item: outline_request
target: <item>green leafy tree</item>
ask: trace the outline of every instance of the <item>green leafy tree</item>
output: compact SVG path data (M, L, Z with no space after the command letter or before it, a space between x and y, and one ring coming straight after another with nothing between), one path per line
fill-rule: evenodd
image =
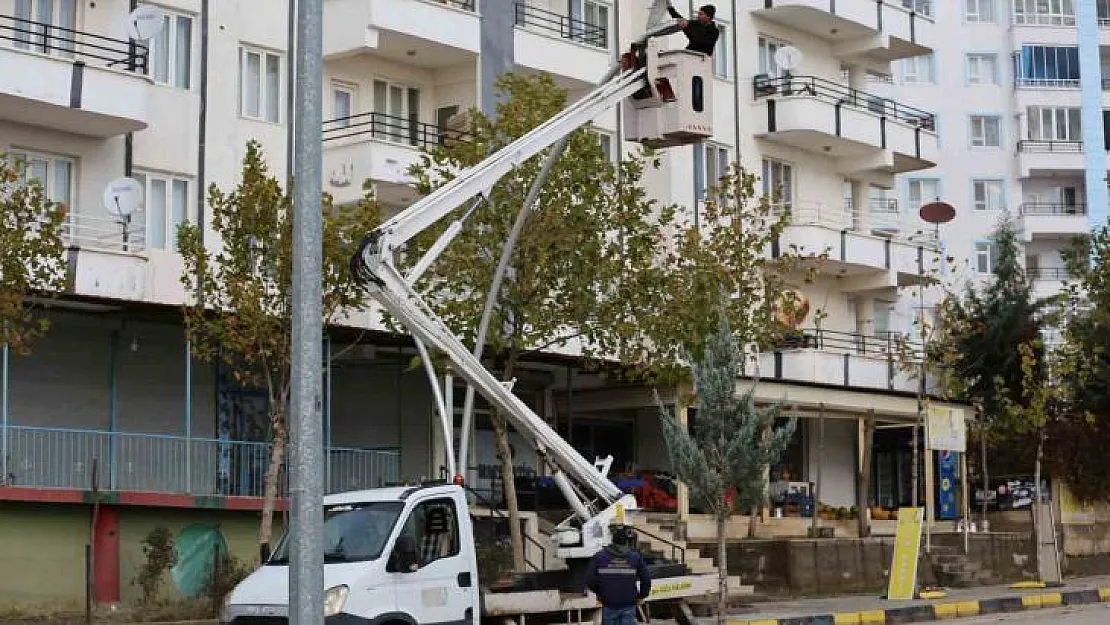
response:
M1026 390L1043 384L1045 378L1044 349L1041 334L1049 301L1034 298L1031 285L1020 264L1017 234L1011 218L1003 216L991 238L994 245L994 274L985 287L979 287L969 281L962 293L949 293L939 302L935 338L927 345L930 367L939 379L946 395L954 399L971 403L978 411L976 432L979 438L984 486L988 479L987 460L990 447L1007 450L1005 454L993 455L1013 470L1033 464L1028 456L1021 457L1016 451L1037 449L1027 438L1033 430L1027 421L1035 394Z
M67 207L49 200L39 180L28 178L24 163L0 152L0 345L6 345L17 356L29 353L33 341L43 335L49 327L49 321L42 313L41 306L34 304L30 298L35 295L50 297L66 287L64 248L62 233Z
M270 458L264 481L264 502L258 538L261 549L267 549L271 539L273 508L279 492L279 479L285 455L287 433L286 418L291 387L292 277L292 198L268 171L260 145L252 140L247 144L240 183L230 194L210 186L211 227L221 242L218 252L205 245L200 227L185 223L178 229L178 247L185 261L181 281L192 300L185 307L186 330L196 357L220 362L240 385L264 388L268 394ZM323 213L323 319L326 327L344 313L364 305L364 288L350 274L349 263L363 235L380 222L379 206L369 194L353 206L335 206L325 193L320 206Z
M717 623L727 623L727 522L737 504L762 501L764 491L764 471L776 462L789 443L796 427L796 418L791 418L776 427L782 416L780 404L761 409L756 406L753 388L738 396L736 388L737 380L743 370L743 353L725 317L721 315L719 328L708 339L697 364L692 367L696 395L697 423L692 435L667 408L660 404L661 419L672 468L679 479L688 486L692 497L702 502L715 518L717 529L719 587Z

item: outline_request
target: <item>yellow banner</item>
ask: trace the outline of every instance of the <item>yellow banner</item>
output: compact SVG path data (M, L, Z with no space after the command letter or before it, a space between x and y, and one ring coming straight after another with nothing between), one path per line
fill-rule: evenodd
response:
M916 589L916 579L920 549L923 520L923 508L900 508L898 514L898 520L895 547L890 573L887 600L913 600Z

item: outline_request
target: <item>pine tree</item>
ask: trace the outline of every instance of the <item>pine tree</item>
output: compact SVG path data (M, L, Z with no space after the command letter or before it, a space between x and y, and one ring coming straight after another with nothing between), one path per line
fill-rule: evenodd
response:
M717 623L726 623L727 589L727 524L735 506L762 500L764 490L764 472L785 450L795 430L797 418L790 418L783 425L775 426L782 418L781 404L759 409L754 400L754 388L738 395L736 391L736 382L742 370L742 352L725 316L721 315L718 330L708 338L700 362L692 367L696 393L697 423L692 434L660 403L660 408L664 434L673 471L690 490L691 497L701 501L715 518L717 527L719 590Z

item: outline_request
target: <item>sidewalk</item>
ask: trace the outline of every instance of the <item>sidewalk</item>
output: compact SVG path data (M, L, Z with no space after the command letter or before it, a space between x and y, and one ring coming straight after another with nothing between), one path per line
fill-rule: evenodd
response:
M998 586L948 590L946 598L931 600L887 601L876 596L862 595L763 603L753 603L750 607L733 611L729 621L730 625L857 625L924 622L1058 606L1110 602L1110 576L1068 579L1062 587L1038 589L1016 589L1005 586Z

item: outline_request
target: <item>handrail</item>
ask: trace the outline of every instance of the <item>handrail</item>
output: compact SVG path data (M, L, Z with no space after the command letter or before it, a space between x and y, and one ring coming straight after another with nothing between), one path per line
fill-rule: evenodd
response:
M449 139L469 142L472 138L467 132L457 131L412 119L376 112L368 112L323 121L323 142L353 137L363 137L369 135L369 138L380 139L425 148L443 144Z
M500 519L511 522L511 521L500 509L495 506L475 489L464 484L463 487L465 491L470 493L490 510L491 514ZM546 564L547 558L545 547L525 532L522 537L529 543L540 549L542 561ZM538 572L543 570L528 559L527 554L523 555L526 564Z
M0 13L0 40L12 42L13 47L32 49L44 53L58 52L73 56L78 59L91 59L105 62L108 67L121 65L130 71L147 72L149 51L147 45L138 42L118 39Z
M826 79L815 76L799 75L789 75L773 78L763 75L758 75L752 80L755 99L777 95L788 96L808 96L836 104L842 104L867 111L932 131L936 129L936 116L932 113L900 103L894 100L857 89Z
M126 224L116 219L69 212L65 216L60 233L64 242L68 245L92 249L127 252L131 253L144 251L147 247L145 224L140 220L132 220Z
M881 355L890 358L906 351L911 359L918 360L924 357L924 345L919 341L910 339L898 332L892 331L870 335L854 332L848 332L815 328L807 328L796 330L782 339L774 350L791 349L811 349L825 351L836 351L862 355Z
M1025 202L1020 205L1019 209L1020 215L1085 215L1087 211L1086 203L1055 203L1033 202Z
M1027 275L1034 280L1063 280L1071 277L1069 270L1065 267L1035 267L1026 270Z
M1035 153L1051 152L1058 153L1081 153L1083 150L1083 141L1037 140L1020 140L1017 145L1018 152Z
M636 525L633 530L638 534L642 534L659 541L671 548L671 560L674 561L676 556L676 550L682 553L678 561L684 565L686 562L686 548L678 544L673 541L657 535Z
M534 27L577 42L601 48L609 48L607 27L593 25L578 19L530 5L525 0L518 0L514 2L515 8L515 23L519 26Z

